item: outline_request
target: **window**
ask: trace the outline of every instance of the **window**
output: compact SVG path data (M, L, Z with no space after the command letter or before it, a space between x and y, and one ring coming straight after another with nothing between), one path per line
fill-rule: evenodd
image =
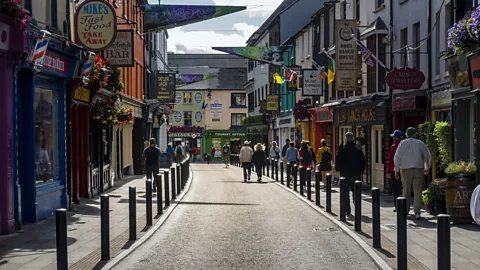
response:
M244 93L232 93L231 96L231 107L236 108L242 108L246 107L246 94Z
M264 94L265 92L264 96L266 100L268 93L268 86L266 83L265 87L265 91Z
M384 6L384 0L376 0L376 8L380 8Z
M408 63L407 62L407 54L406 47L408 44L408 28L405 28L401 30L400 37L400 45L402 49L401 58L402 56L401 62L401 66L405 67Z
M376 64L372 67L368 65L367 66L367 93L373 93L377 92L377 73ZM376 54L377 49L376 45L377 41L377 39L375 35L374 35L367 38L367 48L374 54Z
M383 38L387 35L378 35L377 42L377 56L380 62L385 63L386 63L387 59L387 45L382 42ZM387 90L386 81L386 70L378 65L377 64L378 80L378 91L380 92L384 92Z
M326 31L325 27L327 24L325 22L325 17L326 16L322 15L321 16L319 27L320 28L319 35L320 44L320 48L325 48L325 36L322 36L322 25L324 28L324 32Z
M184 103L188 104L192 103L192 96L191 92L184 92L183 95L183 99Z
M261 89L261 93L260 91L261 96L261 100L264 100L265 96L264 98L264 88L262 85Z
M253 112L254 110L254 92L252 92L248 94L248 110L249 112Z
M341 17L344 19L346 19L347 15L346 17L346 2L342 2L341 5Z
M57 123L58 119L57 98L56 92L49 89L41 88L35 88L35 128L36 150L36 184L47 182L58 178L58 147L57 140L58 136Z
M192 112L190 111L185 111L184 114L184 125L187 126L192 126Z
M358 23L360 20L360 0L357 0L356 3L356 19Z
M452 26L452 12L451 7L450 5L446 5L445 10L445 18L444 41L444 48L448 49L448 38L447 40L448 34L448 28L449 30ZM446 73L448 70L448 66L445 60L444 63L444 69Z
M441 49L441 45L440 28L438 24L436 28L435 26L435 37L436 55L432 56L435 58L435 73L436 75L440 75L440 56L442 48ZM439 18L441 10L436 14L436 18Z
M307 32L307 42L308 40L307 45L307 57L310 57L311 53L310 54L310 49L312 45L311 44L311 28L309 28L309 30Z
M301 44L301 58L302 60L305 59L305 34L302 35Z
M335 41L336 37L335 32L335 9L333 8L331 8L329 14L329 35L329 47L331 47L335 45Z
M231 127L238 127L243 126L242 120L245 118L246 118L246 114L240 113L232 113L231 116Z
M413 25L412 34L412 43L414 44L413 47L418 47L420 43L420 23L417 23ZM420 53L420 49L413 51L411 51L413 58L413 67L414 67L418 70L420 70L420 59L421 55Z

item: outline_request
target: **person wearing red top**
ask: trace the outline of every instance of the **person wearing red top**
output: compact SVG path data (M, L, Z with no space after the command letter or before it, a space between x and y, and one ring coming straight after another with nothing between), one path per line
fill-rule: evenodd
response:
M393 142L389 152L388 159L388 164L387 169L386 178L391 180L390 181L392 186L392 193L394 201L394 212L396 212L396 198L402 196L402 184L401 179L396 179L394 175L394 167L395 169L394 159L397 149L401 141L401 137L403 136L403 132L399 130L397 130L392 134L389 136L393 137Z

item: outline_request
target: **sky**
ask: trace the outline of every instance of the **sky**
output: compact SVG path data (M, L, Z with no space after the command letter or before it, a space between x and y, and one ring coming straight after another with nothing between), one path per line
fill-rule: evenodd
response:
M168 51L179 53L220 53L211 49L214 46L245 46L247 40L262 24L283 0L161 0L162 4L220 5L247 6L247 10L202 22L200 22L190 25L176 28L168 30L169 35L168 46ZM156 0L148 0L152 4L159 3Z

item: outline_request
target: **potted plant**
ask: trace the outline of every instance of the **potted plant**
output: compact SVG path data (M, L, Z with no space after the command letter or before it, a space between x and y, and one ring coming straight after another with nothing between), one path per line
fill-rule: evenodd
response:
M457 220L462 219L471 220L470 205L471 194L475 188L475 174L477 169L475 161L467 162L459 161L461 162L452 162L446 167L445 172L448 175L446 183L446 201L447 213L452 216L452 219Z
M436 179L430 183L427 190L430 195L430 198L429 203L434 205L435 213L436 214L445 214L446 212L446 179Z
M422 191L422 202L423 202L428 213L432 214L433 216L435 213L435 206L434 202L432 198L431 190L428 187L426 190Z

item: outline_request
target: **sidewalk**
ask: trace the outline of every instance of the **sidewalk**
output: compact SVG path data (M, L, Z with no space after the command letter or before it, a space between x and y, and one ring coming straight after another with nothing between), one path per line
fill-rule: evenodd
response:
M56 269L56 232L55 215L36 224L23 226L23 233L16 233L0 237L0 270L21 269ZM100 196L90 199L82 199L80 205L73 205L74 210L67 213L68 259L69 269L94 269L102 267L105 263L100 261ZM115 186L103 194L110 194L110 237L111 259L135 242L129 241L128 230L128 186L136 186L137 200L137 240L145 234L149 227L146 226L145 208L145 176L134 176L129 178L115 182ZM156 192L153 196L153 206L154 226L158 219L156 203ZM164 180L162 176L162 184Z
M407 222L407 232L408 269L437 269L437 226L436 217L429 214L422 209L422 219L418 221L410 216ZM451 229L451 255L452 269L480 269L480 226L476 225L463 224L463 225L452 224ZM396 224L396 214L393 210L393 197L389 194L381 194L381 230L382 236L381 240L382 248L375 251L393 268L395 269L397 265L396 255L397 255L396 241L397 237ZM368 245L372 246L372 203L371 192L367 190L362 193L362 232L358 234ZM332 215L339 221L339 212L340 206L339 193L339 189L335 184L332 188ZM353 232L354 228L354 215L350 215L347 218L346 224ZM320 196L320 207L324 210L326 203L326 193L322 190ZM315 201L315 190L312 184L312 200ZM354 207L352 198L350 194L352 214L354 214ZM300 185L298 182L298 190L300 190ZM410 215L414 214L412 209Z

